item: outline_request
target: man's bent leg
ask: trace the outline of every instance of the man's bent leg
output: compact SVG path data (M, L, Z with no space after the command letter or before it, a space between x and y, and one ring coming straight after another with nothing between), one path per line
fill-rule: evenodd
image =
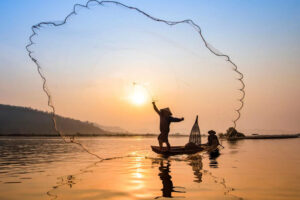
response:
M159 142L160 150L161 150L163 146L163 142L159 140Z
M170 145L169 141L166 142L167 146L167 150L169 151L170 149Z
M163 145L162 138L160 137L162 137L161 133L158 137L159 147L160 145L160 151L162 149Z

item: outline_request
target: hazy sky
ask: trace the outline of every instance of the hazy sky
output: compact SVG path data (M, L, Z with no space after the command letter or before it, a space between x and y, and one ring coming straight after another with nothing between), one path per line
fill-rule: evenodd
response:
M59 114L79 119L92 121L104 125L120 126L128 130L138 132L158 132L158 118L152 110L149 98L146 105L137 106L132 104L128 98L134 90L132 82L136 81L145 84L158 100L157 105L161 107L170 107L176 117L184 116L186 120L180 124L172 125L173 131L188 133L197 114L199 115L201 130L215 129L222 132L232 125L231 121L235 116L234 108L240 106L236 100L239 96L236 75L225 61L210 54L194 30L187 26L169 27L149 20L144 17L115 6L94 7L90 10L82 10L65 27L55 28L48 27L40 31L33 48L35 55L40 61L49 80L49 87ZM248 133L279 133L300 132L300 56L300 1L186 1L170 0L160 1L132 0L121 2L138 7L156 17L173 20L191 19L201 26L204 35L210 44L220 51L229 55L245 75L246 91L245 105L238 125L239 129ZM41 21L58 21L63 19L71 10L74 3L82 3L86 1L60 1L56 0L46 1L28 0L26 1L1 1L0 51L0 103L27 106L47 110L47 99L41 89L42 84L34 65L29 59L25 50L31 26Z

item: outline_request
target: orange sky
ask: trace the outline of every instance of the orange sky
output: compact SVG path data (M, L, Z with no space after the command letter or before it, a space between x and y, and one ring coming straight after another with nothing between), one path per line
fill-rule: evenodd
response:
M142 17L123 10L114 10L115 8L96 8L77 15L67 26L59 28L46 28L41 31L35 41L37 43L34 47L35 55L43 67L58 114L86 121L86 120L109 126L119 126L131 132L158 132L158 117L153 110L149 97L144 105L137 106L128 100L128 96L134 91L133 82L145 84L157 100L158 108L170 107L175 117L185 117L186 121L172 125L172 132L189 133L196 115L199 115L199 124L203 132L212 129L223 132L229 127L236 116L234 109L240 106L238 100L241 94L237 90L240 86L236 75L225 61L213 55L208 51L195 31L187 26L170 27L149 21ZM190 17L202 26L205 37L214 47L231 56L245 76L246 90L245 106L237 128L248 133L281 133L300 132L300 90L299 45L299 27L293 20L300 16L289 7L290 11L279 14L280 6L272 7L261 5L270 14L260 18L256 6L246 8L250 12L230 12L222 7L211 7L217 13L222 12L223 16L214 16L216 19L210 17L211 13L196 3L202 12L196 11L191 3L187 3L183 13L170 9L170 12L163 14L155 9L153 13L163 18L174 19ZM0 81L0 103L29 106L48 111L46 98L41 89L41 81L33 65L24 53L24 46L28 35L16 30L17 36L6 33L8 37L15 37L19 39L3 41L1 45L1 74L5 74ZM14 26L24 30L30 26L33 22L25 18L28 27ZM221 22L227 18L226 24Z

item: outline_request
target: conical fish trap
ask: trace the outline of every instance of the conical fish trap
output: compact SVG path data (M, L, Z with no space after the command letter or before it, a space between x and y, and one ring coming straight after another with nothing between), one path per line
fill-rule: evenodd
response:
M198 123L198 116L197 116L194 124L191 131L189 139L189 143L191 142L197 145L200 145L201 143L201 136L200 129Z

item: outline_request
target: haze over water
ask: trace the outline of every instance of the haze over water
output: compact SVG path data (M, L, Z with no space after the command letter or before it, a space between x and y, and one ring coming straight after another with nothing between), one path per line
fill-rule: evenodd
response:
M151 152L150 145L156 144L156 138L114 137L82 138L81 142L87 145L91 150L104 157L123 157L121 158L99 162L92 156L70 144L63 144L60 138L18 138L0 137L0 199L4 200L31 199L120 199L147 199L162 198L162 196L171 196L180 199L273 199L299 199L300 195L300 158L297 153L300 143L300 139L270 140L248 140L231 143L223 141L225 148L220 151L221 155L214 159L205 154L195 155L191 157L183 156L177 156L169 158L163 158ZM169 138L173 145L184 145L189 138L175 138Z

